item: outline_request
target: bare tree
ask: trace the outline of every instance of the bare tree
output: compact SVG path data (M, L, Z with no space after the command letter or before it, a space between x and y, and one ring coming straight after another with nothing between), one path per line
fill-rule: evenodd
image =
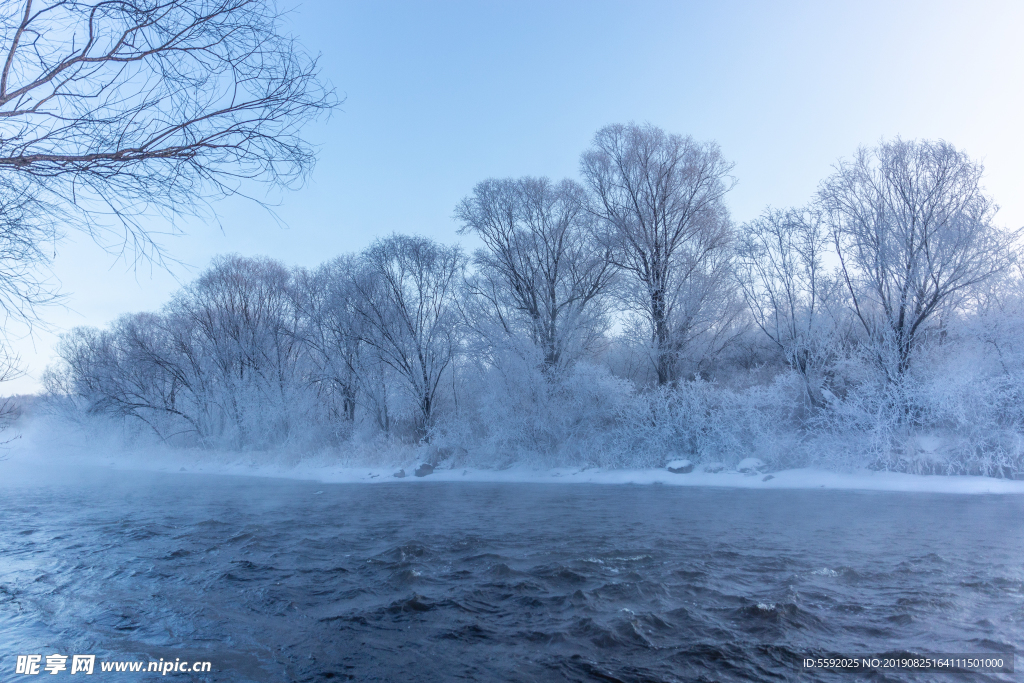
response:
M56 237L55 226L37 220L47 209L16 184L7 183L0 176L0 336L0 384L22 375L18 356L11 349L8 342L14 326L21 332L30 332L37 318L37 308L60 300L56 283L46 276L46 268L49 264L48 254L43 250L43 242ZM0 432L9 421L3 418L7 413L4 406L0 406Z
M402 235L394 235L376 242L362 255L367 267L356 281L358 296L354 303L367 328L365 339L379 354L380 359L404 379L417 408L417 430L421 438L426 438L433 423L434 411L443 376L453 363L458 346L459 318L456 301L466 262L458 247L446 247L427 238Z
M608 290L613 274L610 250L595 238L592 214L588 213L586 190L569 179L556 184L545 178L525 178L517 179L491 179L478 184L473 193L458 205L455 215L463 224L461 232L473 232L483 240L486 248L474 254L479 276L470 283L471 292L484 300L491 316L497 320L506 335L513 336L524 328L531 341L540 350L544 369L551 369L572 361L591 346L608 326L601 302Z
M280 18L271 0L26 0L6 3L0 13L0 174L17 179L36 199L77 218L74 227L85 229L98 239L112 217L124 232L121 240L146 251L154 246L141 218L153 210L172 217L202 211L213 198L242 192L245 179L283 186L301 179L313 165L313 150L299 135L301 125L332 105L334 95L318 81L317 64L279 31Z
M696 325L711 323L705 304L720 298L722 287L728 287L728 255L732 233L724 196L734 186L729 175L732 165L724 160L716 143L696 143L692 138L668 134L653 125L611 125L597 132L591 149L582 155L581 170L596 199L592 210L603 221L616 264L633 277L633 286L626 289L627 303L641 314L649 329L658 384L664 385L677 379L676 363Z
M830 245L830 238L820 213L812 210L767 210L756 219L742 226L737 247L737 276L743 295L755 323L778 348L788 364L799 372L804 380L807 397L812 405L821 406L824 402L821 383L824 368L838 350L837 321L842 316L837 309L839 282L826 272L824 261Z
M48 209L18 187L5 184L0 177L0 316L0 328L6 331L10 322L20 323L30 326L36 319L38 307L51 303L59 298L55 291L56 287L45 275L45 269L49 262L48 256L43 247L45 242L56 238L55 226L39 222L39 216Z
M890 382L898 380L909 368L913 353L930 321L943 311L960 304L972 289L1006 270L1013 262L1012 246L1021 233L1000 230L992 222L997 208L981 187L983 167L944 141L905 141L896 139L869 150L860 148L852 160L841 160L819 189L818 198L825 213L839 259L841 274L856 316L872 342L876 358Z

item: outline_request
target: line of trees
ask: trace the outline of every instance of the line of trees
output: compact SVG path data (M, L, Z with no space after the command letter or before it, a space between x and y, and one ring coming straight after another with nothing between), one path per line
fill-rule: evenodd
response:
M157 314L127 314L105 330L77 329L62 338L59 363L46 375L49 391L59 405L138 423L168 441L257 449L280 443L338 444L374 434L434 445L435 456L511 459L528 454L607 464L653 464L679 453L726 459L754 451L776 461L821 459L844 443L879 468L1009 473L1022 470L1024 422L1011 397L1024 370L1016 341L1021 315L1018 233L994 224L995 206L981 186L982 167L945 142L891 140L839 162L807 206L767 211L747 224L734 225L726 205L733 170L717 145L667 133L653 126L628 124L602 128L581 159L581 180L491 179L479 183L454 211L463 233L477 236L483 247L467 257L459 248L404 234L380 239L360 254L341 256L313 270L288 268L272 260L223 256ZM968 416L947 390L957 362L972 357L972 390L985 392L985 416ZM984 440L970 445L952 436L965 419L989 429ZM926 448L924 437L940 439L942 448Z

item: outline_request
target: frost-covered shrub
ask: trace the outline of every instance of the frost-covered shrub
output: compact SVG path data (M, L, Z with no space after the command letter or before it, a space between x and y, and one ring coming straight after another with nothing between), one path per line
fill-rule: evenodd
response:
M631 400L632 388L629 382L615 378L604 368L587 363L579 363L560 371L545 371L542 365L530 364L529 359L510 353L503 357L500 365L464 372L473 376L459 398L460 409L438 425L430 442L442 453L458 453L460 462L502 467L518 462L554 465L596 465L607 459L608 436L619 418L622 404Z
M623 405L616 428L611 437L612 449L616 456L612 464L651 467L660 467L673 458L684 456L699 462L721 461L733 464L746 457L756 456L773 465L793 464L793 448L800 438L792 427L793 414L801 389L799 377L788 372L768 386L754 386L738 391L700 379L639 394L631 402Z
M857 379L848 383L842 399L835 399L809 422L814 444L809 450L813 463L834 467L866 466L875 469L924 474L980 474L992 476L1011 476L1024 470L1024 367L1018 362L1007 363L1013 343L1008 340L1002 353L977 334L963 334L967 327L961 329L917 350L913 369L894 382L866 372L864 366L848 375ZM848 368L857 367L852 360Z

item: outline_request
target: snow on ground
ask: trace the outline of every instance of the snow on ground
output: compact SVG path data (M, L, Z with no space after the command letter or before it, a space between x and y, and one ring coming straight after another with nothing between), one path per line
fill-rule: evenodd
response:
M45 476L56 469L66 472L82 466L105 468L112 471L139 470L195 474L237 475L317 481L327 483L392 483L410 485L442 481L521 483L568 483L662 485L767 489L827 489L979 494L1024 494L1024 482L976 476L915 475L865 470L844 472L808 468L769 472L751 467L751 460L744 460L734 469L697 465L692 472L676 474L664 469L609 469L572 467L538 468L523 465L504 469L453 467L442 464L429 475L422 477L413 476L419 462L411 461L389 467L340 465L326 457L279 457L268 463L264 455L163 449L142 449L130 452L119 451L108 444L40 444L38 439L16 441L0 454L0 478ZM394 476L401 470L405 472L402 478Z

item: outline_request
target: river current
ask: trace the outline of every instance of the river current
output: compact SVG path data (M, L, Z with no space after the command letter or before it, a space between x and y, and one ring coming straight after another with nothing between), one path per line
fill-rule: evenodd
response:
M16 654L88 653L100 660L208 660L213 670L206 674L100 673L84 680L323 681L691 681L1016 680L1008 673L937 674L902 671L847 672L804 669L805 658L867 653L1017 653L1024 650L1024 496L677 488L669 486L446 483L421 480L378 484L340 484L169 473L96 472L47 473L0 482L0 681L36 679L15 672Z

